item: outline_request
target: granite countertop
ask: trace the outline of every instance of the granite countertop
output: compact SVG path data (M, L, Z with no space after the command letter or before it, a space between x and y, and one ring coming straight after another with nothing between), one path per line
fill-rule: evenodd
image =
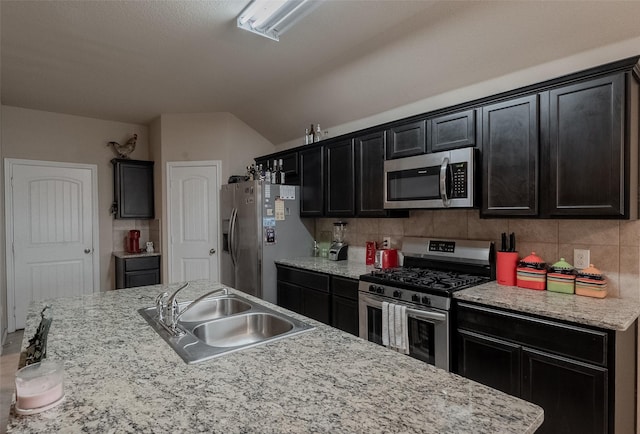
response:
M53 306L53 318L48 343L48 358L64 361L66 399L61 405L38 415L16 416L12 409L7 433L133 432L230 433L248 432L281 433L411 432L430 433L533 433L543 421L543 410L537 406L288 311L289 315L314 324L315 329L299 335L233 353L195 365L187 365L139 315L136 309L151 306L156 295L167 288L157 285L47 301ZM43 301L30 306L24 337L23 348L36 330ZM191 299L219 286L201 281L195 282L181 294L180 300ZM283 309L243 294L276 310Z
M143 251L139 253L131 253L123 251L115 251L117 252L113 252L113 256L124 259L129 258L147 257L154 256L161 256L160 252L147 253L146 251Z
M291 258L276 260L275 263L314 271L355 279L358 279L360 275L366 274L370 272L375 268L371 265L366 265L362 263L345 260L343 261L332 261L326 258L320 257L300 257L298 258Z
M640 315L640 303L633 300L614 298L606 298L600 299L576 295L534 290L516 287L498 285L495 281L453 293L455 299L483 304L512 310L611 330L624 331L628 329Z

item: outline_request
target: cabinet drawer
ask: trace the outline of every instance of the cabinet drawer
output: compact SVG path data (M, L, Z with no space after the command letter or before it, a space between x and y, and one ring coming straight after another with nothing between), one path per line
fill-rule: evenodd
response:
M342 297L353 300L358 300L358 280L351 279L334 276L332 276L331 286L333 294Z
M134 287L151 285L155 285L160 283L160 274L159 269L154 269L150 270L145 270L129 272L125 273L125 287L128 288Z
M131 258L125 259L125 271L129 272L130 271L146 270L155 269L159 269L159 256L152 256L154 257Z
M604 331L593 330L580 327L498 310L491 308L459 303L457 311L457 325L459 329L464 329L500 338L523 345L579 360L597 364L601 366L607 366L608 346L608 334Z
M329 277L328 275L287 267L278 266L278 280L298 285L304 287L314 289L329 293Z

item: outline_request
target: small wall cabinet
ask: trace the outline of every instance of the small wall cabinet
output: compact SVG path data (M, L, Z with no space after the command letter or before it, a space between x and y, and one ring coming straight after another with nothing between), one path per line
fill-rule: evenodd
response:
M132 257L124 257L116 256L116 289L128 288L132 287L161 284L160 271L160 255L154 256Z
M117 219L153 219L155 215L153 172L154 161L146 161L122 159L113 159L112 162L114 170L114 201L112 207L112 212Z
M424 120L392 127L387 130L387 148L386 159L392 159L417 155L426 153L426 139L428 135L427 129L429 124Z

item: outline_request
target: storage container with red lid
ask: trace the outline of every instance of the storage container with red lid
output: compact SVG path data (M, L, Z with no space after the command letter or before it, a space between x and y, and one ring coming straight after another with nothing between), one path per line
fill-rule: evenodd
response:
M516 270L517 278L517 286L523 288L538 290L545 290L546 284L546 273L547 275L546 263L538 256L533 251L530 255L520 260L519 264Z

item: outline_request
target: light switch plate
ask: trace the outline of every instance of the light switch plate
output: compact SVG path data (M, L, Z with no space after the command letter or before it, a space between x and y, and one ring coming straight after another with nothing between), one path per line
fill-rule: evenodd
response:
M589 267L590 261L590 249L574 249L574 267L578 269L584 269Z

